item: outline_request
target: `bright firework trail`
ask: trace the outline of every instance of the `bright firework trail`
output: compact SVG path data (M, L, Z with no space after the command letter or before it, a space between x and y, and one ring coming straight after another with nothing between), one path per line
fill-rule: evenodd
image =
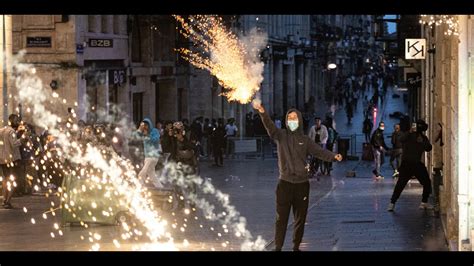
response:
M230 101L237 101L243 104L249 103L260 89L260 85L263 80L263 75L264 65L260 60L260 53L266 44L266 36L260 34L255 31L251 31L249 36L238 37L224 26L221 17L204 15L198 15L194 16L190 16L186 19L180 16L174 16L182 27L181 34L191 40L194 44L194 48L180 48L178 51L184 59L188 60L193 65L198 68L207 70L218 79L220 85L228 90L222 94Z

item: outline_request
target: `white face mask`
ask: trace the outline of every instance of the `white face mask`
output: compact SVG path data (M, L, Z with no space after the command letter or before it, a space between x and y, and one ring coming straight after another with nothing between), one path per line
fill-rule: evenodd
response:
M385 127L380 127L380 131L381 129L383 132L384 128Z
M291 131L295 131L299 126L299 122L296 120L297 121L291 120L289 121L288 122L288 126Z

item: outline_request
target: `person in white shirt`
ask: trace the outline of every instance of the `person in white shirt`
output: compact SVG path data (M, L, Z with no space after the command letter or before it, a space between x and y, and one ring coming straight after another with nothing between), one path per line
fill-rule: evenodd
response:
M315 121L315 125L312 126L310 130L308 135L311 140L316 141L314 142L324 148L325 150L327 142L328 138L328 133L327 129L325 125L321 124L321 118L316 116ZM315 168L313 169L314 173L317 173L320 169L321 171L317 174L319 175L323 174L322 173L322 161L318 159L314 158L313 157L311 164Z
M326 126L321 123L321 118L316 116L315 121L315 125L312 126L309 132L309 136L312 140L321 145L324 149L328 139L328 132Z
M238 131L238 129L236 125L235 125L233 120L231 120L225 127L226 134L228 137L231 136L236 136Z
M227 147L227 158L229 157L232 152L233 154L234 148L234 144L233 140L229 140L229 137L236 137L237 135L238 129L236 125L234 123L234 119L232 118L233 119L229 119L229 121L225 128L226 135L225 136Z

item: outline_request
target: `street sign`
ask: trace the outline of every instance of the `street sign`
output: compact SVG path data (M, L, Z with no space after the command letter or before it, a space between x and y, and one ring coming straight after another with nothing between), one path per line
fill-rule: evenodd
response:
M50 47L52 46L51 41L51 37L27 37L26 40L26 47Z
M286 60L288 56L287 55L287 48L284 46L274 46L273 49L273 58L275 59Z
M126 71L123 69L116 69L114 70L109 70L109 83L112 84L118 84L120 85L125 83Z
M311 51L308 52L307 50L304 54L305 59L314 59L314 57L315 57L313 52Z
M81 54L84 52L84 45L82 44L76 44L76 53Z
M417 72L415 73L407 73L406 76L406 85L409 90L416 90L421 87L422 83L421 85L422 78L421 80L421 73Z
M426 51L426 39L405 39L405 59L425 59Z

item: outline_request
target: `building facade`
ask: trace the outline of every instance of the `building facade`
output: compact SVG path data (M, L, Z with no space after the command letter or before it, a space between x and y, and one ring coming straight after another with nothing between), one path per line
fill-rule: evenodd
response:
M23 61L33 65L39 78L43 81L44 88L53 90L66 100L64 104L51 107L53 112L61 116L67 116L69 108L75 109L79 119L90 121L96 120L98 110L104 110L108 113L111 103L123 102L127 96L128 84L125 82L128 62L128 49L127 16L119 15L92 15L88 16L56 15L12 15L12 50L13 56L22 50L27 50ZM11 106L17 106L22 103L17 103L13 101Z
M474 211L473 207L474 197L474 176L473 169L474 155L473 151L474 141L473 129L474 125L474 99L473 88L474 74L472 54L474 50L474 22L471 16L465 15L454 16L459 22L459 36L445 34L448 27L444 24L431 28L427 26L422 26L422 37L427 39L427 47L431 50L423 62L422 81L419 104L420 116L426 119L430 126L428 135L432 141L438 137L440 125L443 129L442 140L445 144L441 146L439 142L434 144L433 152L426 156L426 162L432 173L441 168L442 176L439 187L440 193L440 212L447 239L451 250L474 251ZM436 189L436 178L433 173L434 188Z
M69 106L61 106L55 113L64 114L70 106L75 108L80 118L86 121L96 121L98 109L111 114L116 105L136 123L145 117L164 120L191 119L200 116L211 118L235 118L242 129L245 115L252 110L251 106L227 102L221 95L223 89L207 71L194 68L176 53L175 48L190 47L190 43L178 33L177 23L171 16L105 15L12 15L13 54L26 48L25 61L34 64L46 88L55 83L59 94L65 97ZM364 62L371 39L372 16L344 16L340 15L326 16L300 15L243 15L224 17L225 24L238 34L246 35L254 28L268 35L268 44L261 57L265 64L264 79L260 90L263 103L272 115L283 116L287 109L294 107L303 111L311 96L321 99L326 88L333 85L338 74L356 73ZM327 70L327 64L332 62L338 65L335 71Z

